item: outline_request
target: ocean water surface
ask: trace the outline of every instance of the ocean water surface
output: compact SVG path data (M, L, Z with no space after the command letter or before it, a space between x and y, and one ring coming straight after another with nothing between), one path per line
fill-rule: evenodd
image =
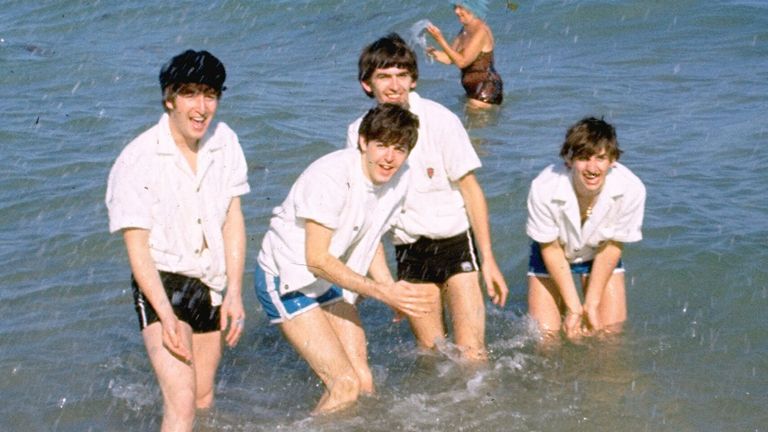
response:
M323 387L262 314L251 288L254 260L270 214L307 163L344 144L346 126L372 105L356 81L357 56L364 45L393 30L407 36L414 23L428 18L450 36L460 28L448 2L310 0L125 2L39 1L6 0L0 13L0 110L5 120L0 132L0 342L0 431L146 431L159 429L162 400L139 335L129 287L129 270L121 237L109 235L103 199L109 167L127 142L156 122L162 112L157 75L163 62L187 48L209 49L227 65L227 87L216 117L237 131L248 160L252 192L243 199L249 240L244 299L248 308L247 331L237 348L226 351L217 377L217 408L200 416L200 431L482 431L763 431L768 429L768 142L768 3L742 0L618 1L521 0L514 12L502 0L492 0L488 21L495 33L497 68L506 82L502 109L483 115L466 112L457 69L420 60L419 92L460 114L485 165L477 172L489 201L495 253L512 292L504 310L488 306L487 339L492 358L486 369L470 370L457 363L450 344L431 356L417 351L406 324L391 324L389 308L369 300L360 305L378 392L349 411L322 419L308 416ZM526 269L525 200L530 180L556 157L566 127L586 115L602 116L615 124L624 153L621 160L644 180L648 193L643 242L625 246L630 316L623 336L539 350L535 328L526 317Z

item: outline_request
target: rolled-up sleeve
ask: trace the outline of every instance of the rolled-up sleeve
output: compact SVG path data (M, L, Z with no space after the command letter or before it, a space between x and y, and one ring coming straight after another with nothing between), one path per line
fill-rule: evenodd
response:
M105 201L108 209L109 223L109 232L113 233L126 228L140 228L148 230L152 228L152 213L151 215L153 197L152 190L151 174L148 170L148 164L136 159L129 154L122 154L113 165L109 175Z
M642 240L642 227L646 195L645 186L638 181L628 188L622 199L622 203L621 210L617 217L615 224L613 224L614 230L613 234L611 238L616 241L627 243L636 242Z
M535 241L542 243L552 242L558 238L559 231L556 219L547 197L543 196L540 185L534 180L531 185L527 200L528 216L526 226L526 234Z
M250 192L250 187L248 181L248 169L246 160L241 146L236 135L232 133L236 145L233 145L230 155L230 163L232 171L229 184L229 193L230 197L240 196Z

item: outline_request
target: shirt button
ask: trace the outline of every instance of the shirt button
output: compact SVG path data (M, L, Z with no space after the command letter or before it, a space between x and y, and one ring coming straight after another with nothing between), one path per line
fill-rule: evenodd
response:
M195 249L194 252L195 254L199 254L199 249Z
M197 220L198 225L199 224L201 224L201 220L199 217Z

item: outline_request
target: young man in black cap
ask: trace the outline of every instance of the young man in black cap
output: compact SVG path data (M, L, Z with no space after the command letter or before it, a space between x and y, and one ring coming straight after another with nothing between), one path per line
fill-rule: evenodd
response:
M122 151L110 172L106 197L111 232L122 231L132 272L133 295L145 346L161 387L164 403L162 431L192 431L196 409L212 406L215 374L221 355L222 331L227 345L234 346L242 334L245 314L241 294L246 237L239 196L249 192L246 162L236 134L224 123L212 124L226 77L224 65L209 52L188 50L175 57L162 67L159 77L165 112L158 123L135 139Z

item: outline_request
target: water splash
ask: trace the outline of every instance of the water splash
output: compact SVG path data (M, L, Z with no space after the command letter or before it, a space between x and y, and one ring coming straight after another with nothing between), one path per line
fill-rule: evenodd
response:
M420 48L425 54L428 47L426 37L425 31L428 26L432 24L430 20L426 19L422 19L412 25L409 31L408 43L413 49ZM433 63L434 59L430 56L426 56L428 62Z

